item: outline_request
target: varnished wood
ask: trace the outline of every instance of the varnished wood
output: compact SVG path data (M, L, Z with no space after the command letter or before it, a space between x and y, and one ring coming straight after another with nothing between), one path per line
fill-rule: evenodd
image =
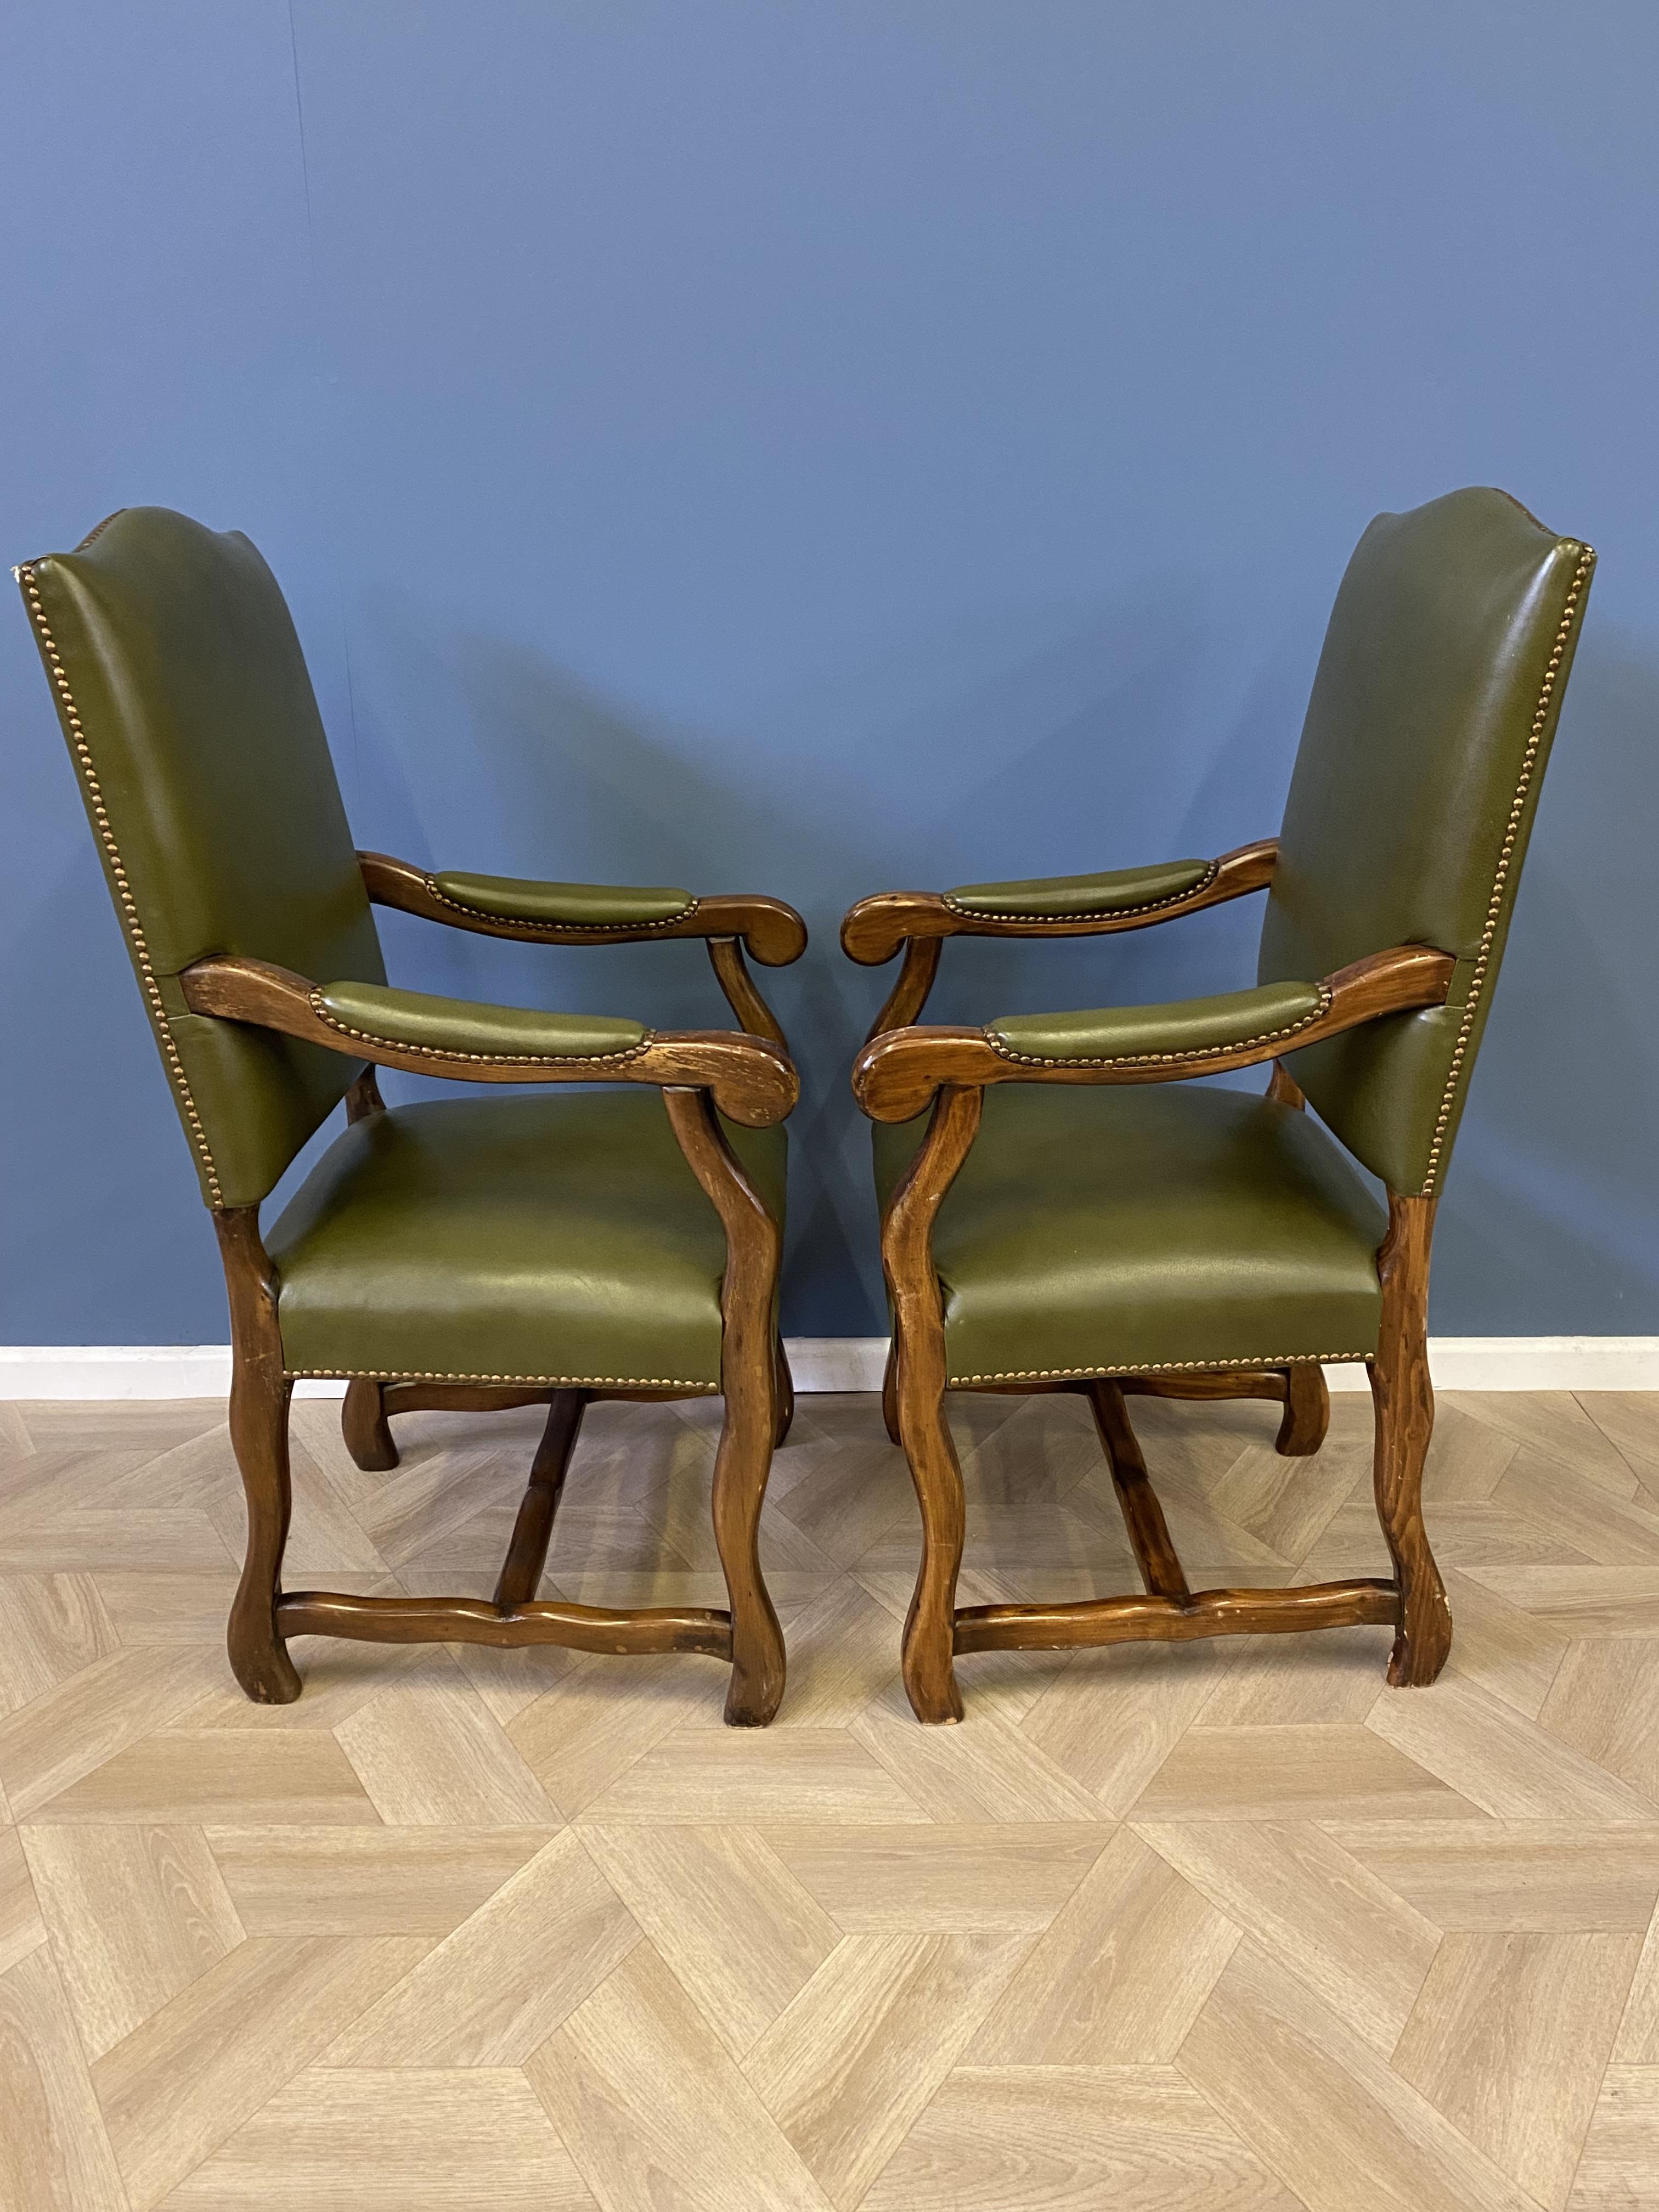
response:
M743 1032L768 1039L780 1047L786 1048L785 1034L746 969L740 941L735 937L708 939L708 957L722 990Z
M1301 1110L1305 1108L1305 1096L1282 1061L1276 1059L1273 1064L1273 1071L1266 1095L1272 1101Z
M1185 1604L1191 1601L1188 1585L1146 1468L1120 1387L1104 1378L1091 1384L1087 1393L1114 1486L1147 1593Z
M899 1423L897 1401L897 1337L896 1329L890 1338L884 1364L881 1398L883 1419L887 1435L894 1445L902 1446L902 1440Z
M960 1720L963 1710L951 1663L954 1599L964 1538L965 1512L961 1473L944 1411L946 1376L941 1297L931 1254L931 1231L938 1208L972 1145L982 1109L982 1091L947 1086L939 1092L928 1132L887 1208L882 1228L883 1264L893 1305L896 1368L894 1393L900 1437L915 1486L923 1527L923 1554L902 1638L902 1672L907 1695L918 1717L927 1723Z
M954 1650L960 1654L1000 1649L1060 1649L1132 1641L1179 1641L1225 1635L1252 1635L1398 1622L1400 1602L1397 1587L1390 1581L1364 1578L1286 1589L1212 1589L1192 1594L1188 1599L1130 1596L1052 1606L1002 1605L962 1608L955 1616Z
M1329 1396L1322 1369L1317 1363L1305 1362L1291 1364L1284 1371L1285 1386L1285 1411L1274 1447L1282 1456L1310 1456L1317 1453L1323 1444L1329 1424Z
M292 1510L287 1420L292 1385L284 1376L275 1274L259 1237L258 1206L214 1210L213 1218L227 1281L233 1346L233 1375L229 1403L229 1434L243 1484L247 1515L247 1538L243 1568L228 1621L228 1650L232 1669L246 1695L258 1703L288 1704L298 1698L301 1686L276 1624L281 1567Z
M309 1590L282 1597L276 1611L282 1635L319 1634L365 1642L478 1644L501 1648L544 1644L623 1656L688 1651L729 1660L732 1643L730 1617L726 1612L702 1608L612 1610L554 1601L527 1602L505 1610L487 1600L460 1597L386 1599Z
M667 921L601 927L569 926L495 917L440 896L431 875L410 863L377 852L358 852L367 895L374 903L402 910L450 927L507 939L569 945L603 945L670 939L741 937L751 956L766 966L787 966L799 957L806 945L806 927L799 914L784 902L762 895L718 895L697 898L686 914Z
M560 1390L554 1394L544 1435L538 1449L494 1595L495 1607L510 1613L534 1597L542 1576L559 1501L588 1398L581 1390Z
M1000 1052L985 1030L923 1024L891 1031L866 1042L854 1065L852 1087L861 1109L874 1120L890 1122L915 1118L942 1085L977 1086L1009 1081L1093 1085L1146 1084L1190 1079L1260 1063L1273 1055L1266 1045L1237 1045L1172 1060L1145 1055L1094 1064L1085 1060L1037 1060ZM1453 956L1421 945L1406 945L1368 956L1322 980L1329 1001L1325 1012L1300 1034L1299 1044L1314 1044L1385 1014L1444 1003L1455 965Z
M417 1073L487 1083L592 1082L595 1068L581 1060L516 1056L487 1060L409 1048L360 1036L346 1036L324 1019L313 1001L316 987L289 969L256 960L227 957L198 962L179 978L186 1002L195 1012L252 1023L359 1059ZM766 1127L786 1118L799 1097L798 1078L786 1052L768 1038L722 1031L648 1032L645 1046L604 1069L602 1079L708 1088L722 1114L744 1126Z
M862 965L884 964L906 942L962 935L1024 938L1066 938L1139 929L1215 905L1265 887L1271 880L1278 854L1278 840L1270 838L1231 851L1214 861L1205 878L1188 894L1159 905L1155 911L1110 913L1038 921L1019 921L963 912L935 893L897 891L878 894L856 902L842 921L840 941L848 956Z
M943 938L936 936L912 938L906 942L900 971L892 989L869 1030L866 1042L894 1029L912 1025L919 1020L935 979L942 951Z
M1182 1372L1149 1372L1123 1375L1115 1378L1125 1395L1142 1395L1186 1401L1216 1401L1237 1399L1264 1400L1282 1404L1286 1397L1285 1370L1216 1369Z
M785 1687L785 1656L781 1633L764 1580L758 1555L759 1517L779 1423L777 1338L773 1319L781 1249L780 1228L733 1153L707 1091L670 1087L664 1091L665 1107L682 1152L720 1218L726 1238L726 1262L721 1286L721 1383L726 1409L714 1474L713 1511L716 1542L731 1602L731 1677L724 1714L731 1726L763 1726L775 1714Z
M349 1124L383 1113L385 1108L374 1069L367 1066L346 1091L345 1101Z
M387 1421L386 1387L377 1380L361 1376L349 1380L342 1408L342 1434L347 1449L356 1466L364 1471L382 1472L396 1468L400 1458Z
M775 1386L776 1395L776 1422L774 1437L774 1449L781 1448L787 1440L793 1425L795 1410L795 1395L793 1376L781 1334L775 1334Z
M1389 1196L1389 1230L1377 1261L1382 1289L1382 1317L1377 1352L1369 1367L1375 1410L1375 1492L1379 1518L1394 1562L1401 1595L1400 1629L1388 1671L1394 1686L1421 1686L1436 1680L1449 1652L1452 1623L1446 1592L1431 1553L1421 1511L1421 1480L1435 1416L1426 1348L1426 1313L1431 1251L1437 1202L1434 1198Z

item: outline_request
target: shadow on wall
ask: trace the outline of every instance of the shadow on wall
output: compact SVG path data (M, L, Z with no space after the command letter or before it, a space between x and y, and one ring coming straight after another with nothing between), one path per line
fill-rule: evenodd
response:
M1294 678L1271 674L1220 714L1205 693L1208 625L1194 613L1189 580L1169 578L1118 605L1005 617L966 651L959 629L890 649L792 701L769 702L757 733L714 736L620 705L532 646L475 633L445 635L441 617L400 595L381 594L362 610L356 652L362 837L427 864L596 880L769 890L803 909L813 937L805 962L760 977L795 1046L804 1083L793 1135L786 1326L793 1334L868 1334L884 1327L866 1129L847 1085L851 1060L896 971L856 969L839 954L836 929L852 899L884 886L1109 866L1246 841L1275 825L1301 711ZM1253 981L1258 906L1139 937L1049 945L952 944L929 1018L981 1020L1009 1009L1172 997ZM580 951L511 945L383 917L392 971L399 980L477 996L639 1015L662 1026L706 1025L724 1012L700 946L672 945ZM1221 743L1190 735L1225 723Z
M1443 1334L1557 1334L1564 1307L1583 1334L1651 1334L1659 1306L1659 1193L1653 1173L1659 1066L1652 1000L1659 951L1652 829L1659 818L1659 661L1632 635L1596 622L1593 603L1547 779L1504 964L1438 1224L1431 1325Z

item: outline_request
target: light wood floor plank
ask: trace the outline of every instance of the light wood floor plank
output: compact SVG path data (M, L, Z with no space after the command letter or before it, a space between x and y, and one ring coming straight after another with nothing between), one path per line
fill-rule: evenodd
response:
M1432 2102L1455 2125L1551 2212L1561 2212L1568 2197L1642 1939L1625 1933L1452 1934L1446 1937L1394 2057L1395 2069Z
M46 1939L46 1929L30 1874L20 1832L11 1826L0 1826L0 1974Z
M562 1817L539 1782L476 1694L458 1682L453 1688L431 1683L386 1690L358 1709L336 1729L337 1740L380 1818L390 1825L447 1825L460 1826L557 1826Z
M926 1816L916 1800L853 1735L840 1729L773 1729L763 1733L696 1727L683 1729L643 1754L580 1814L582 1823L633 1820L696 1826L719 1822L922 1820Z
M520 2069L335 2071L312 2067L288 2083L166 2198L166 2206L184 2212L594 2212L594 2203Z
M1612 2066L1606 2074L1568 2202L1568 2212L1638 2212L1659 2201L1659 2066Z
M990 1711L976 1711L960 1725L924 1728L916 1723L901 1689L895 1684L857 1720L849 1734L891 1776L893 1784L935 1821L1085 1822L1106 1818L1101 1802L1022 1730Z
M832 2203L844 2212L858 2203L968 2044L977 2025L1030 1948L1027 1936L970 1934L847 1936L744 2063L747 2076Z
M0 1576L0 1715L17 1711L97 1660L110 1656L118 1648L118 1634L90 1575L58 1573L37 1576Z
M94 2064L94 2084L135 2212L147 2212L319 2052L334 2034L404 1974L427 1948L424 1939L303 1940L249 1938Z
M561 2137L604 2212L641 2212L646 2206L674 2212L735 2212L740 2207L770 2212L830 2212L830 2202L714 2032L651 1944L645 1942L532 2057L525 2069Z
M83 1669L0 1723L0 1781L15 1818L21 1818L152 1730L164 1726L204 1695L224 1662L222 1656L191 1647L155 1647L118 1652Z
M1589 1639L1574 1644L1565 1655L1538 1717L1544 1732L1577 1751L1654 1802L1659 1802L1659 1638L1650 1640Z
M1365 1725L1369 1731L1459 1791L1467 1801L1502 1820L1571 1820L1589 1827L1619 1825L1651 1826L1659 1820L1659 1803L1623 1784L1571 1747L1555 1741L1504 1702L1469 1684L1443 1680L1422 1697L1403 1692L1378 1701Z
M783 1826L759 1831L770 1848L841 1930L848 1933L964 1932L999 1929L1037 1933L1048 1927L1105 1849L1113 1831L1099 1823L868 1826L827 1823L819 1828Z
M25 1832L25 1845L44 1917L55 1939L60 1969L84 2049L92 2060L103 2055L241 1942L245 1932L199 1827L136 1825L33 1828Z
M646 1753L681 1726L717 1725L708 1709L723 1692L714 1665L681 1657L630 1659L622 1667L591 1655L560 1653L560 1678L507 1725L507 1736L565 1817L574 1818Z
M1388 2055L1407 2022L1439 1946L1440 1930L1339 1844L1312 1824L1255 1825L1189 1822L1136 1828L1139 1834L1222 1915L1279 1958L1355 2031Z
M42 1944L0 1975L0 2203L21 2212L128 2212L128 2203L50 1947Z
M629 1910L735 2057L741 2059L805 1986L841 1940L842 1929L756 1831L742 1827L655 1827L642 1824L582 1825L582 1842Z
M131 1822L165 1825L222 1823L234 1820L270 1824L375 1823L377 1813L334 1736L325 1730L159 1730L122 1749L89 1774L33 1809L31 1821L76 1824Z
M1069 1664L1024 1717L1021 1731L1044 1756L1113 1815L1121 1818L1239 1661L1238 1647L1225 1641L1212 1643L1126 1644L1109 1650L1081 1654Z
M1141 1822L1188 1820L1263 1821L1387 1817L1468 1819L1480 1809L1422 1764L1372 1732L1376 1715L1370 1726L1264 1726L1244 1729L1189 1729L1137 1799L1133 1818Z
M447 2067L519 2065L627 1955L641 1937L638 1926L571 1831L555 1838L416 1965L409 1975L346 2028L322 2056L326 2065L377 2069L404 2065Z
M1565 1823L1478 1821L1464 1824L1444 1822L1333 1823L1326 1829L1331 1838L1441 1930L1494 1933L1512 1930L1644 1932L1659 1897L1659 1827L1584 1830Z
M479 1908L552 1838L549 1830L331 1826L210 1827L205 1837L246 1934L264 1936L447 1936Z
M1263 2161L1291 2187L1311 2212L1352 2212L1358 2201L1367 2212L1535 2212L1535 2202L1480 2152L1364 2039L1355 2035L1292 1974L1249 1943L1240 1946L1182 2048L1178 2065Z
M1211 2104L1172 2068L1087 2069L1060 2066L992 2068L960 2067L949 2076L864 2200L864 2212L1299 2212L1302 2205L1243 2144Z
M1102 2066L1164 2063L1173 2057L1240 1939L1239 1929L1138 1837L1127 1829L1117 1832L1079 1887L1033 1948L970 2045L967 2057L976 2065Z

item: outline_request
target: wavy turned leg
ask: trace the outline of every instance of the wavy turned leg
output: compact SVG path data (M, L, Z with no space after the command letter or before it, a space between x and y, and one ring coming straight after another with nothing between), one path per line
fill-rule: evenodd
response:
M1378 1259L1384 1302L1379 1348L1369 1368L1375 1407L1375 1489L1379 1519L1392 1556L1400 1591L1400 1626L1387 1674L1392 1686L1420 1686L1435 1681L1449 1654L1453 1627L1448 1598L1429 1543L1421 1510L1421 1480L1433 1425L1434 1406L1426 1351L1426 1309L1430 1254L1436 1202L1433 1199L1390 1197L1390 1229Z
M890 1440L895 1446L902 1446L897 1396L898 1337L896 1322L890 1340L884 1366L881 1400L884 1424Z
M955 1596L964 1540L965 1504L960 1470L945 1413L946 1368L942 1300L931 1250L932 1226L938 1207L973 1142L981 1116L981 1091L948 1085L939 1093L927 1137L892 1200L883 1224L883 1259L895 1316L893 1391L899 1437L908 1458L922 1520L922 1557L902 1638L902 1672L907 1695L919 1719L930 1724L960 1721L963 1708L954 1675Z
M230 1435L246 1493L248 1533L243 1570L228 1622L228 1652L235 1677L250 1700L287 1705L300 1697L301 1683L276 1626L281 1570L291 1511L288 1423L291 1385L285 1378L276 1314L275 1279L259 1237L257 1206L214 1212L229 1296L234 1359L229 1410Z
M773 1319L781 1245L779 1229L732 1150L706 1092L670 1086L663 1093L669 1120L685 1158L720 1215L726 1236L727 1261L722 1288L721 1376L725 1415L714 1474L712 1519L730 1600L732 1675L724 1712L727 1725L761 1726L773 1719L786 1683L782 1634L766 1587L757 1552L759 1520L779 1420L779 1346Z
M1275 1442L1275 1450L1283 1456L1304 1456L1316 1455L1325 1441L1329 1422L1329 1397L1322 1367L1316 1363L1299 1363L1283 1369L1285 1389L1284 1413Z
M381 1382L362 1376L349 1380L342 1411L342 1432L346 1449L356 1466L365 1471L390 1471L399 1464L399 1455L386 1416L385 1388Z

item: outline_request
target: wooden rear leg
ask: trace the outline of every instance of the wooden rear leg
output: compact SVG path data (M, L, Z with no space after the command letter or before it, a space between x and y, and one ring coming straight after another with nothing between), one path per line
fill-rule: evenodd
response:
M1304 1361L1286 1367L1283 1371L1285 1387L1285 1408L1274 1449L1282 1455L1300 1456L1316 1455L1325 1441L1329 1422L1329 1396L1322 1366Z
M287 1705L300 1697L301 1682L276 1628L276 1610L291 1510L288 1422L292 1384L285 1378L276 1308L276 1280L259 1237L257 1207L214 1212L230 1298L234 1363L229 1407L230 1436L245 1492L248 1530L243 1570L229 1616L227 1649L234 1674L250 1700Z
M1383 1316L1378 1351L1369 1369L1375 1409L1375 1491L1379 1519L1392 1557L1401 1595L1400 1625L1387 1675L1392 1686L1424 1686L1437 1679L1449 1654L1453 1625L1446 1592L1431 1549L1421 1510L1421 1481L1433 1424L1434 1405L1426 1350L1426 1304L1429 1253L1435 1205L1433 1199L1390 1197L1390 1229L1378 1261L1383 1291Z
M342 1411L342 1432L345 1446L356 1466L365 1471L389 1471L398 1467L400 1458L386 1416L384 1384L361 1376L349 1380Z
M904 1627L902 1648L902 1676L908 1699L919 1720L929 1724L959 1722L964 1711L954 1674L955 1598L965 1538L965 1499L960 1468L945 1413L943 1341L933 1358L915 1358L908 1339L899 1359L896 1391L900 1437L908 1462L922 1520L923 1547L918 1577Z
M897 1335L896 1328L890 1340L884 1367L881 1399L884 1422L888 1437L894 1446L902 1446L897 1395Z
M775 1449L781 1447L787 1440L792 1426L795 1407L795 1396L793 1378L781 1336L780 1333L775 1339L775 1386L777 1407L777 1424L774 1439Z

